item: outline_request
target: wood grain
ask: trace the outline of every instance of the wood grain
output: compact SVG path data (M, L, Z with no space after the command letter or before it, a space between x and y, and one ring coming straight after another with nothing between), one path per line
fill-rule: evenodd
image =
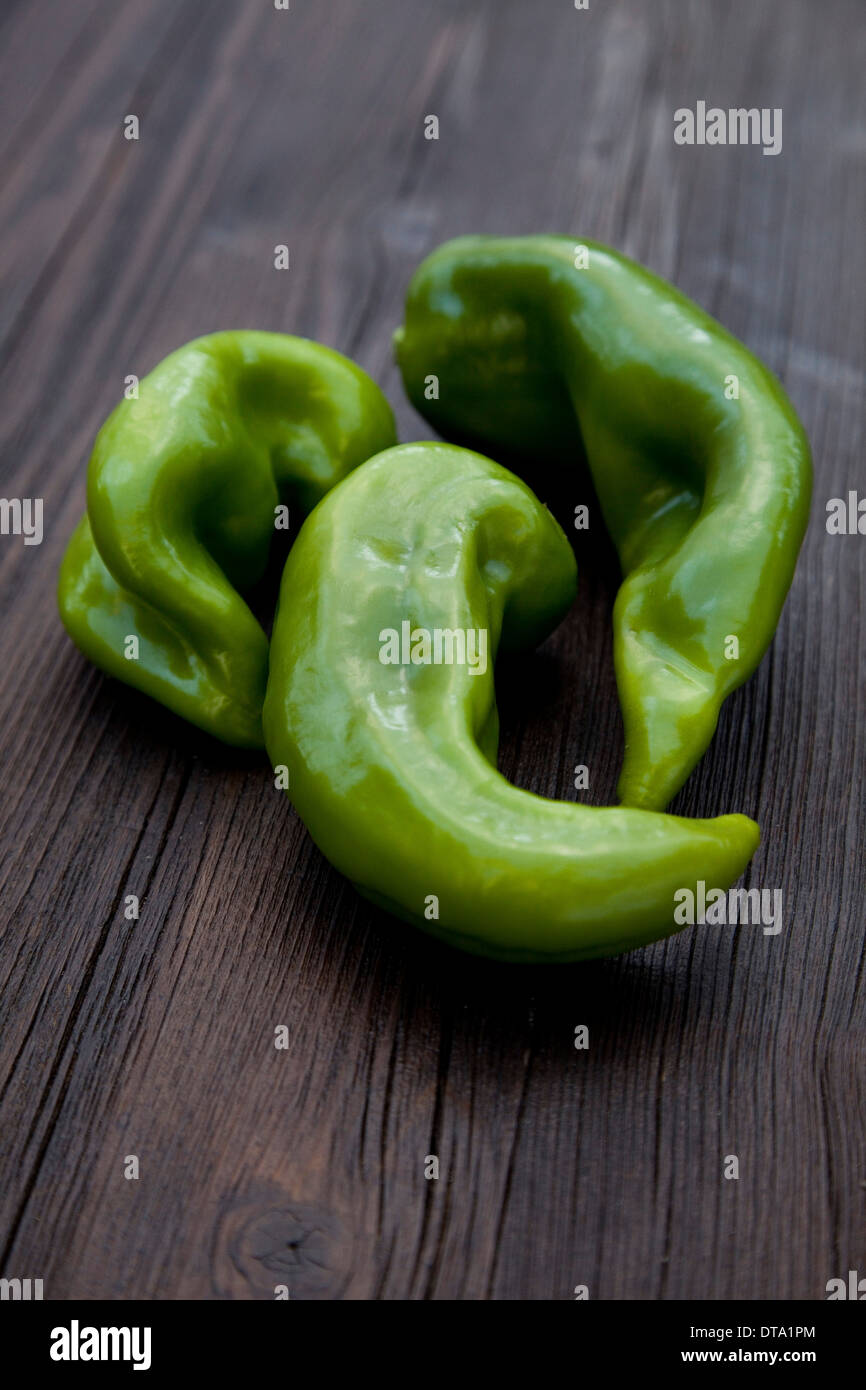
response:
M298 1299L566 1299L583 1283L595 1299L823 1298L827 1279L866 1266L866 1000L863 974L864 538L826 535L825 500L866 486L864 459L866 32L859 0L595 3L579 12L566 0L346 0L201 4L196 0L18 0L0 18L2 495L45 498L43 545L0 537L3 854L0 870L0 1268L6 1277L43 1277L46 1298L270 1298L280 1282ZM216 328L257 327L312 335L356 357L390 394L403 440L430 435L404 399L389 349L410 270L441 239L465 232L563 231L607 241L674 279L780 374L812 438L817 476L812 524L776 640L754 679L727 702L713 746L673 808L691 816L741 810L759 819L765 841L746 881L784 890L785 927L775 938L750 929L694 932L618 960L571 969L523 970L460 958L371 909L320 857L260 758L225 750L89 667L64 635L53 602L58 559L83 504L87 451L130 371L142 375L179 343ZM542 795L571 797L574 764L591 767L591 801L611 801L622 747L609 624L618 573L598 527L578 547L582 589L573 614L539 654L501 673L502 770ZM673 145L673 110L696 102L784 108L784 152ZM578 473L538 487L564 524L591 490ZM290 245L291 271L273 270L274 245ZM140 141L122 139L127 113L141 118ZM441 1180L424 1181L425 1155L439 1155ZM128 893L143 900L138 923L123 918ZM422 138L427 113L440 117L439 142ZM726 1154L739 1155L739 1181L722 1178ZM124 1179L125 1155L139 1155L141 1179ZM574 1050L576 1025L589 1025L590 1050ZM278 1024L288 1025L290 1049L273 1048Z

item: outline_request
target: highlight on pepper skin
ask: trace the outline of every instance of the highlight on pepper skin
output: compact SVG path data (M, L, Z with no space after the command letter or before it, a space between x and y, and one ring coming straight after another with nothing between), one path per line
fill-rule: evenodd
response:
M395 333L395 354L413 406L447 439L502 455L529 483L540 459L571 470L585 454L608 530L618 550L623 576L614 611L614 657L627 743L618 792L623 804L662 810L685 781L713 738L722 701L753 672L774 635L806 527L812 490L809 443L781 384L746 348L679 291L634 262L597 243L552 236L509 238L468 236L442 245L421 264L408 287L404 326Z
M272 644L263 726L271 765L285 770L290 799L322 852L367 898L413 924L471 952L512 960L557 961L612 955L661 938L681 928L674 915L677 892L726 889L739 877L759 842L758 826L742 815L693 820L635 808L600 808L545 799L512 786L495 768L498 733L493 667L496 650L533 647L553 630L573 602L577 580L573 553L559 525L524 483L503 467L473 452L444 444L424 443L392 448L368 461L332 490L306 520L286 562Z
M109 674L141 690L218 739L242 747L263 747L261 713L267 674L268 640L242 596L263 576L278 516L290 506L306 513L333 485L366 458L396 442L392 412L380 389L355 363L321 344L283 334L237 330L193 340L167 357L140 382L138 399L124 399L100 429L89 464L87 512L70 540L61 568L58 590L59 611L69 634L89 659Z

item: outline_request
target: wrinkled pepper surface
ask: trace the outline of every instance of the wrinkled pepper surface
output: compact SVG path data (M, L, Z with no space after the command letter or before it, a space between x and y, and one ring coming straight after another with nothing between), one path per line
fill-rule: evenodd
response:
M607 527L618 550L623 576L614 611L614 656L627 745L618 791L624 804L662 809L684 782L713 737L722 700L756 668L775 631L808 519L812 469L806 436L778 380L739 342L675 288L610 248L562 237L535 236L526 238L464 237L441 246L418 268L409 287L404 325L395 336L396 353L408 394L416 408L447 438L499 455L531 482L539 459L571 468L585 454Z
M495 768L498 728L493 675L495 649L532 647L552 630L575 597L576 570L572 549L554 518L523 482L498 464L467 450L440 444L414 444L388 450L364 464L330 492L304 523L285 567L273 637L263 724L271 763L289 770L289 795L320 849L363 895L398 916L469 951L514 960L571 960L625 951L674 932L674 893L699 882L724 890L739 876L759 842L758 826L740 814L699 821L624 807L598 808L545 799L511 785ZM462 661L458 633L478 660Z
M241 595L260 579L266 566L278 505L298 506L304 513L361 461L396 442L392 414L383 394L358 366L329 348L294 336L238 330L199 338L170 354L140 383L138 399L124 399L101 428L88 466L87 513L69 543L59 578L59 608L69 635L97 666L158 700L184 718L231 745L262 747L261 711L267 675L268 639Z

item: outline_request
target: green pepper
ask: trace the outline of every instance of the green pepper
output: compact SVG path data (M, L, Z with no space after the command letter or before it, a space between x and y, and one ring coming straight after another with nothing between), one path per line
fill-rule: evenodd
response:
M392 448L365 463L334 489L307 518L289 555L281 585L263 719L270 762L288 779L288 793L316 843L363 895L396 915L470 951L513 960L566 960L613 954L673 933L677 890L725 889L739 876L759 842L758 826L741 815L694 821L648 810L592 807L544 799L513 786L495 770L498 724L492 667L496 649L521 649L542 641L572 603L577 579L573 552L557 522L522 481L491 460L454 446L427 443Z
M573 468L585 455L608 530L618 550L623 577L614 608L614 656L627 745L618 791L624 804L660 810L679 789L712 739L723 699L754 671L775 631L808 519L812 475L808 442L781 385L751 353L697 306L661 279L609 248L560 237L464 237L441 246L419 267L409 287L404 326L395 336L396 355L414 407L446 438L497 454L530 480L538 462Z
M100 429L89 464L87 512L70 541L61 567L58 598L62 619L73 640L97 666L159 700L176 713L230 745L262 747L261 712L267 674L268 638L240 594L257 583L265 570L279 508L297 505L304 513L361 461L396 442L391 411L379 389L354 363L324 346L283 334L239 330L200 338L173 352L140 382L138 399L124 399Z

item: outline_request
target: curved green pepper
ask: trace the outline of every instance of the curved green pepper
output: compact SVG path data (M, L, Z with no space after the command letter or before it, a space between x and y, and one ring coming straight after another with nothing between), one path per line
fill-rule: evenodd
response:
M443 436L500 454L527 476L540 457L572 466L584 452L624 576L614 609L614 654L627 748L618 791L624 804L662 809L684 782L713 737L722 700L754 671L775 631L808 518L812 474L808 442L781 385L751 353L687 298L648 271L601 245L538 235L516 239L465 237L440 246L418 269L409 288L404 326L394 340L407 392L415 406Z
M553 629L573 599L577 575L571 547L552 516L513 474L480 455L437 443L392 448L364 464L333 490L306 520L285 565L273 637L263 725L271 763L289 769L289 795L318 846L363 895L408 921L471 951L513 960L563 960L613 954L671 934L677 889L726 888L738 877L759 842L758 827L739 814L697 821L636 809L590 807L541 798L508 783L495 769L498 728L492 665L497 646L519 648L538 643Z
M168 356L140 383L138 399L124 399L98 433L88 469L88 511L71 539L61 567L58 596L62 619L73 640L97 666L157 699L178 714L231 745L262 747L261 712L267 674L268 638L239 593L255 584L265 570L278 505L292 504L308 511L331 487L366 458L396 442L392 414L380 390L354 363L324 346L292 336L240 330L196 339Z

